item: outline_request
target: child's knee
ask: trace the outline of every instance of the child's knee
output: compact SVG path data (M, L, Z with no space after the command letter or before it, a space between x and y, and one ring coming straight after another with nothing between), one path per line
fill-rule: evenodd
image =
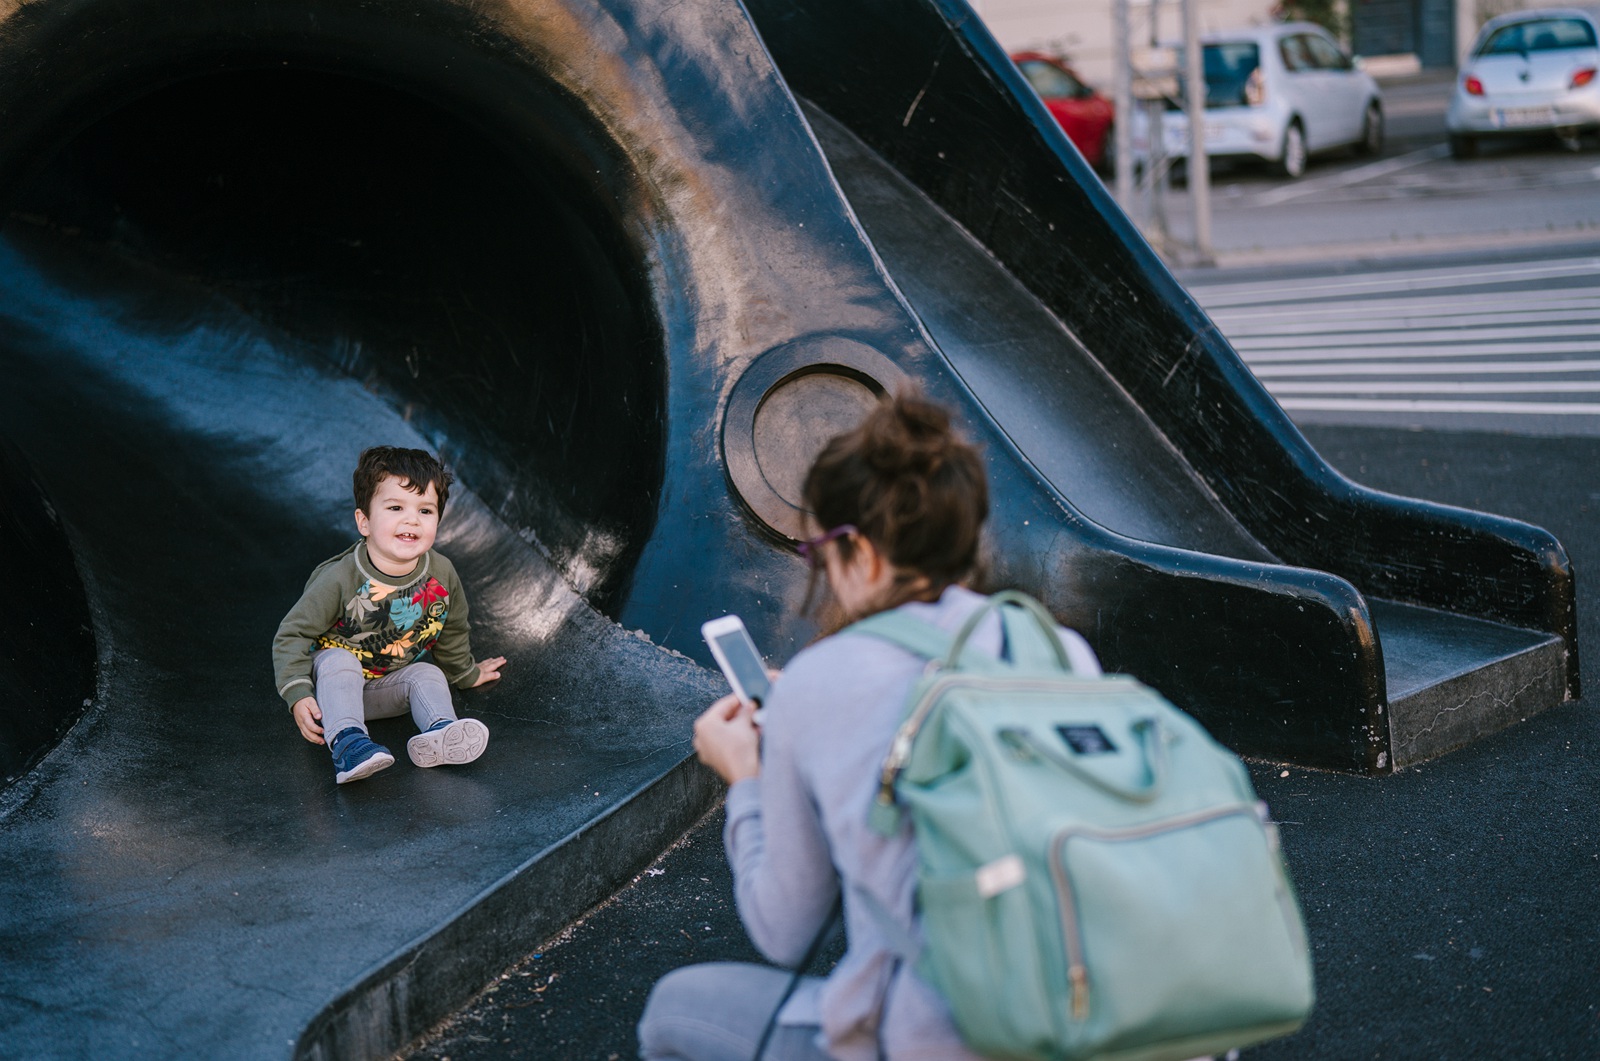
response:
M406 666L401 672L410 683L435 685L448 691L448 682L442 670L434 664L426 662L416 662Z
M312 658L313 681L321 682L329 674L348 673L361 674L362 669L359 660L351 653L341 648L326 648L315 653Z

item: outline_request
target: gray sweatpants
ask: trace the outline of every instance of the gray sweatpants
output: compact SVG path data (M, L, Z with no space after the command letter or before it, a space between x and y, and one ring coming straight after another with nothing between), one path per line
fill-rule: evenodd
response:
M401 716L409 710L419 730L424 731L441 719L456 720L448 683L440 669L427 662L411 663L372 680L365 679L360 662L353 654L342 649L333 648L320 650L312 658L312 674L325 740L330 743L343 730L354 727L366 732L366 720Z
M756 1046L792 976L790 972L767 966L744 963L707 963L682 967L670 972L654 985L638 1027L640 1057L646 1061L753 1061ZM762 1055L762 1061L830 1061L829 1055L816 1043L821 1029L815 1024L781 1024L775 1027Z

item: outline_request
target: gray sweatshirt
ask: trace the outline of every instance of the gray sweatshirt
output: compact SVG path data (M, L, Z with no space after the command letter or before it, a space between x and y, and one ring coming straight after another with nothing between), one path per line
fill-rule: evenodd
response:
M916 856L908 821L894 837L882 837L867 825L881 767L911 689L926 661L888 642L870 636L834 636L800 652L782 672L765 704L761 776L736 783L728 792L725 843L734 876L737 907L751 940L772 962L793 966L821 928L843 884L847 953L826 981L806 983L783 1008L781 1023L821 1025L825 1050L840 1061L873 1061L878 1057L879 1022L885 1054L896 1061L970 1061L977 1057L963 1045L938 992L894 953L872 912L859 900L857 889L868 890L914 940L922 938L912 913ZM953 634L984 598L961 587L950 587L936 603L909 603L902 609ZM1060 631L1076 672L1100 674L1095 655L1079 634ZM1001 649L999 617L989 616L970 644L994 657Z

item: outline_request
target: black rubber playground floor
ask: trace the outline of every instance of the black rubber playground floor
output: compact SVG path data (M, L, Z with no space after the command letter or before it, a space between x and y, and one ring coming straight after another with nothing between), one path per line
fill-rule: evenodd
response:
M1251 764L1256 784L1279 820L1312 935L1320 990L1317 1011L1299 1035L1244 1052L1257 1061L1379 1059L1600 1058L1600 722L1584 700L1539 715L1491 739L1394 777L1377 780ZM633 1027L653 980L680 963L755 958L734 912L715 812L619 895L550 941L402 1057L458 1061L522 1058L621 1059L635 1056ZM1577 568L1584 689L1597 687L1596 571L1600 571L1600 440L1323 427L1305 432L1324 455L1351 478L1389 491L1515 516L1544 526L1560 536Z

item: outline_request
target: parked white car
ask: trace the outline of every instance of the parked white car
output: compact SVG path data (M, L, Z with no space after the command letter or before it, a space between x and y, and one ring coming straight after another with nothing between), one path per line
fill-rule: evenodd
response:
M1207 97L1205 137L1208 157L1256 158L1273 164L1283 176L1296 178L1304 174L1309 155L1348 146L1363 154L1375 154L1382 150L1384 131L1382 99L1378 84L1353 61L1321 26L1299 21L1211 34L1201 38ZM1165 154L1176 159L1188 156L1188 117L1172 103L1162 119ZM1134 157L1142 161L1149 156L1149 124L1143 108L1138 106L1131 125Z
M1564 9L1535 9L1493 18L1481 29L1459 73L1446 117L1451 153L1456 158L1472 158L1481 138L1551 131L1574 146L1582 133L1600 129L1600 25L1587 11Z

